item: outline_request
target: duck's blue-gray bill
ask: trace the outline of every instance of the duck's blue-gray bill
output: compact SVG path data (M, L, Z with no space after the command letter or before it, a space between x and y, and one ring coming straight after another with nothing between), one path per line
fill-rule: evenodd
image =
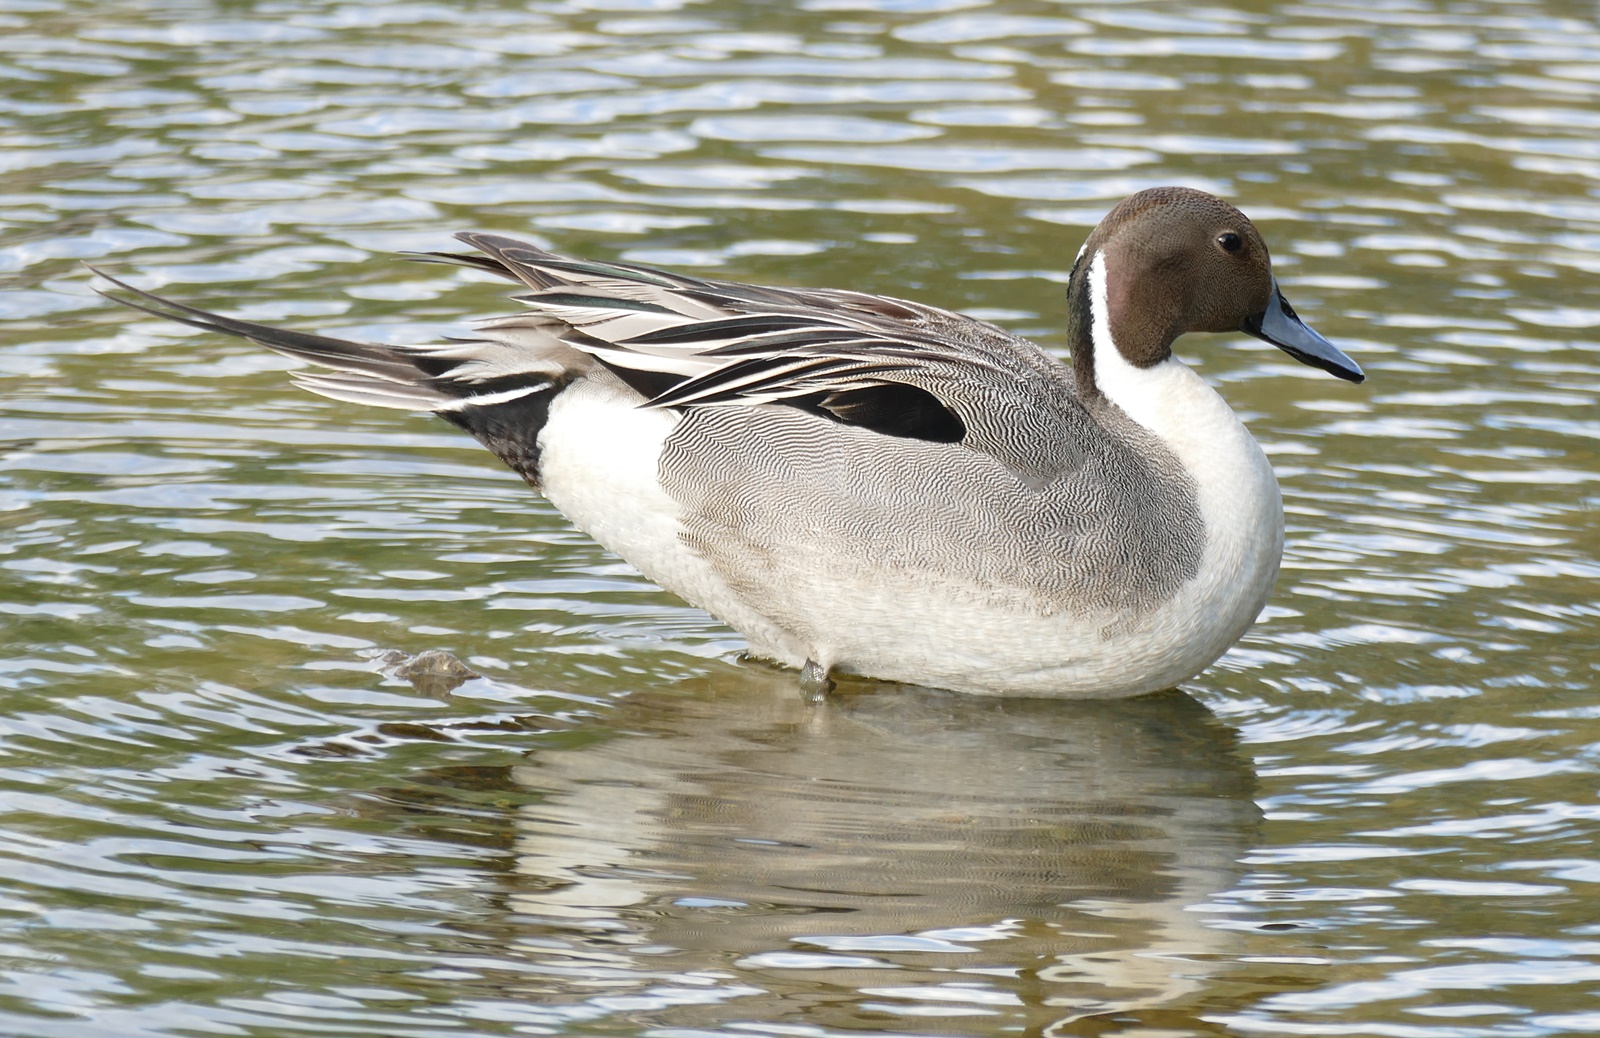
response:
M1303 322L1284 297L1274 281L1272 297L1264 313L1246 320L1241 330L1276 346L1301 362L1328 372L1340 378L1356 383L1364 382L1365 374L1356 362Z

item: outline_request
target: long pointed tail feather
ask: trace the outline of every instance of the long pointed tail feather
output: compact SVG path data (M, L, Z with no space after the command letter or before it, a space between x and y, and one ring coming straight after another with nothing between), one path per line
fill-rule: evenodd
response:
M430 346L389 345L345 340L284 329L215 314L144 291L90 266L90 270L121 290L119 295L97 289L107 298L146 313L201 329L238 336L285 355L329 369L293 371L292 381L311 392L340 401L404 410L433 412L472 434L531 484L539 485L539 435L553 399L571 378L570 363L582 368L593 364L585 355L564 345L536 321L525 323L517 337L457 339Z
M89 270L136 298L125 299L96 288L97 292L109 299L158 317L198 328L241 337L279 353L342 371L393 381L412 381L421 374L416 365L396 355L393 347L380 344L356 342L289 330L223 316L170 300L137 288L90 265Z
M337 400L412 411L457 412L468 407L488 407L543 390L563 374L560 363L494 340L458 339L435 346L406 346L353 341L295 331L219 315L144 291L91 266L91 270L133 298L95 289L112 300L149 314L194 327L241 337L276 352L334 370L326 372L296 372L294 382L315 393ZM551 337L551 348L567 352Z

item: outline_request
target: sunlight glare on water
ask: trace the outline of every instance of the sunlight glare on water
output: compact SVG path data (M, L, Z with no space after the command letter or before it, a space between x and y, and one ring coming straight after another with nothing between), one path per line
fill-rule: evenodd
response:
M814 0L792 5L626 0L493 4L0 1L0 690L0 1033L26 1038L324 1034L944 1034L1542 1036L1600 1030L1596 625L1600 609L1600 20L1593 5L1564 2L1213 4ZM1289 524L1285 569L1261 625L1185 690L1119 703L996 702L865 684L816 709L799 702L794 675L738 660L741 639L604 553L471 442L435 419L335 405L292 388L282 357L116 308L93 295L83 260L197 306L347 337L425 342L506 307L503 284L394 254L451 248L455 230L499 230L575 255L650 263L751 282L857 288L960 308L1062 349L1065 274L1086 233L1122 195L1170 182L1221 192L1258 220L1297 310L1369 371L1353 388L1245 337L1188 337L1178 345L1249 423L1278 468ZM405 660L433 647L460 657L475 677L406 679Z

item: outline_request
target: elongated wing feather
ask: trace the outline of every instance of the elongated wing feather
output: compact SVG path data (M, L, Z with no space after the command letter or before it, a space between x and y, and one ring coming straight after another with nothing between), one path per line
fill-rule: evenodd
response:
M478 328L494 334L515 334L524 322L554 318L563 343L588 354L636 388L652 407L749 406L785 402L892 435L948 441L958 429L961 443L993 455L1031 482L1046 482L1080 462L1073 444L1089 422L1066 367L1041 349L986 322L913 302L849 291L769 288L707 279L626 264L576 262L499 235L459 235L532 290L516 297L530 309L522 315L485 322ZM1019 441L1015 429L1040 430L1039 440Z

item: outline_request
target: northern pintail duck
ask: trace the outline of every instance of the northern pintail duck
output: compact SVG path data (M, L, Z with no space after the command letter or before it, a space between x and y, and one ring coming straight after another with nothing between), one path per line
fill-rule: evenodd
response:
M839 672L998 696L1121 697L1169 687L1199 673L1238 640L1264 605L1279 566L1285 532L1278 484L1265 454L1220 396L1170 351L1183 332L1244 332L1276 345L1298 360L1356 383L1364 378L1358 365L1301 321L1279 291L1261 235L1238 209L1202 191L1161 187L1127 197L1101 221L1075 259L1067 286L1071 365L985 321L917 303L849 291L758 287L561 256L491 233L457 235L481 254L425 257L488 271L524 285L522 313L478 321L474 338L424 346L352 342L222 317L119 284L149 313L236 336L332 370L294 374L299 385L337 400L434 413L469 432L587 533L656 582L739 629L753 654L802 669L802 685L816 694Z

